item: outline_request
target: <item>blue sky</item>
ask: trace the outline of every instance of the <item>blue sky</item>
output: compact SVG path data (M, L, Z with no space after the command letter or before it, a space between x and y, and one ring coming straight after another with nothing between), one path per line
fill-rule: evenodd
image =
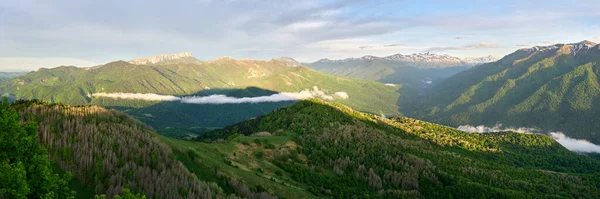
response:
M171 1L141 0L135 1L107 0L97 1L75 0L54 1L46 0L0 1L0 70L34 70L40 67L52 67L60 65L90 66L117 60L129 60L133 58L180 52L192 52L198 59L209 60L221 56L240 58L269 59L287 55L305 63L323 58L335 59L367 55L384 56L398 53L407 54L425 52L443 53L459 57L469 57L493 55L501 57L520 48L558 43L570 43L585 40L600 41L600 12L595 11L599 4L597 0L525 1L498 1L488 0L436 1L332 0L316 1L282 0L199 0L192 1L176 0Z

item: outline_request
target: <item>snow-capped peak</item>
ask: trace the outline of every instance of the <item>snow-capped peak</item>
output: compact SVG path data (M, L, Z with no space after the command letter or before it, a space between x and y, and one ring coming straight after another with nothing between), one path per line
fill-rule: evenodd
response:
M578 43L575 43L567 44L570 48L574 55L576 55L579 51L583 50L587 50L593 48L596 44L596 43L586 40L583 41Z
M494 62L498 60L499 59L495 57L490 55L491 56L481 57L467 57L463 59L466 62L474 65L481 64L485 63Z
M546 46L537 46L530 48L521 49L521 50L525 50L530 53L538 51L542 52L545 51L558 49L563 46L565 45L569 47L574 55L575 55L582 50L587 50L592 48L597 45L596 43L586 40L584 40L584 41L576 43L564 44L557 44Z
M483 57L477 58L467 58L463 59L445 54L438 54L428 52L424 53L415 53L407 55L400 54L396 54L384 57L378 57L369 55L358 58L351 58L334 60L326 59L322 59L314 63L343 63L347 62L358 61L369 62L375 60L380 60L389 62L393 62L412 63L414 66L426 68L431 67L442 67L465 66L470 66L485 63L492 62L498 60L498 59L492 56Z
M415 62L424 62L429 63L440 62L455 63L459 63L463 61L459 58L447 55L448 54L438 54L426 52L427 53L416 53L409 55L407 55L397 54L385 57L383 59L394 61Z
M171 60L179 59L187 57L192 57L192 53L188 52L181 52L183 53L174 54L170 54L160 55L152 57L146 58L137 58L130 61L129 62L129 63L138 65L149 64L155 64L159 62Z

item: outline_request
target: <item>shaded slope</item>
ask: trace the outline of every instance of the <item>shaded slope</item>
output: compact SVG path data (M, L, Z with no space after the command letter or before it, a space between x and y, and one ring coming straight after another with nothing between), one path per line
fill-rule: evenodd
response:
M292 186L302 188L318 196L340 198L347 196L358 196L364 198L451 198L525 198L529 197L542 198L599 197L600 193L594 187L600 183L600 163L595 159L570 152L549 137L544 135L511 133L475 134L459 131L452 128L406 118L385 119L373 115L361 113L339 104L331 104L318 100L300 102L257 118L205 134L198 139L207 139L230 146L233 150L223 150L219 153L231 163L227 168L256 168L251 165L273 165L258 175L278 182L282 181ZM271 146L262 142L263 137L248 137L269 134L275 137L290 139ZM253 143L243 143L254 138Z

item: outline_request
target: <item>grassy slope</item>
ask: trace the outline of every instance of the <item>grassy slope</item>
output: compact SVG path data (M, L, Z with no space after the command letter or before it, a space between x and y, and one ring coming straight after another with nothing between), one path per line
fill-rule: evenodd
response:
M447 127L407 118L397 118L390 120L354 111L342 105L333 105L316 100L304 101L263 116L206 134L199 139L211 139L228 138L226 144L214 144L173 141L170 145L181 152L195 147L195 152L212 156L200 155L198 162L213 161L225 170L225 175L235 175L251 185L258 185L254 176L238 175L239 171L271 176L280 168L284 173L283 177L275 177L276 181L292 179L286 183L305 189L311 194L324 197L339 197L343 194L359 195L363 197L450 197L492 197L496 198L533 197L541 198L552 197L598 197L600 193L593 188L599 185L600 164L597 160L570 152L547 136L541 135L509 133L479 134L466 133ZM252 140L257 138L247 136L239 137L231 136L241 134L247 135L264 131L271 132L276 140L290 140L283 144L277 144L273 149L265 150L263 159L249 154L258 149L263 149L266 144L256 144L252 141L244 144L243 140ZM363 165L367 168L374 168L375 174L383 179L383 185L378 185L376 177L353 177L358 165ZM283 196L288 194L278 192L280 185L266 185L265 188ZM400 185L393 180L395 175L402 176ZM264 165L264 174L253 170ZM235 166L228 165L224 159L231 160ZM399 161L404 166L396 167Z

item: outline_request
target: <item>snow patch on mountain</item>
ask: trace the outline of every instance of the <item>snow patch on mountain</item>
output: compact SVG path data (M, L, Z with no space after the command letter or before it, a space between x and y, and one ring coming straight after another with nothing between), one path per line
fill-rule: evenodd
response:
M364 62L368 62L376 60L391 62L406 63L410 63L425 68L437 66L436 67L442 66L444 67L467 66L471 66L491 62L497 61L498 59L492 56L482 57L475 57L467 58L463 59L445 54L437 54L428 52L426 53L417 53L406 55L400 54L396 54L384 57L378 57L369 55L358 58L352 58L333 60L325 58L313 63L313 64L318 63L324 64L327 63L343 63L359 61Z
M582 51L586 51L593 48L599 44L586 40L584 40L584 41L576 43L564 44L558 44L546 46L535 46L535 47L520 49L526 51L530 53L537 52L537 51L541 52L553 50L556 50L564 46L568 46L572 53L575 55Z
M181 52L183 53L174 54L170 54L160 55L152 57L146 58L137 58L130 61L129 62L129 63L139 65L151 64L155 64L164 61L179 59L188 57L192 57L192 53L188 52Z

